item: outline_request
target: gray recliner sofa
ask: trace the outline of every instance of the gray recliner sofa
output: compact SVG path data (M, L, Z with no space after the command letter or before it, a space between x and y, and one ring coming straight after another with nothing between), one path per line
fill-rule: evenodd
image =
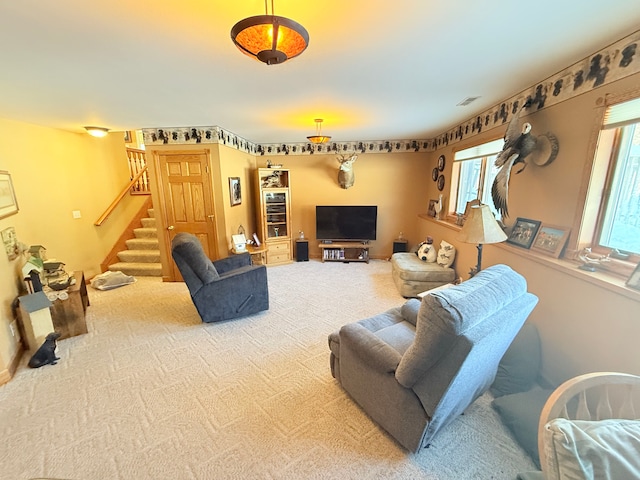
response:
M177 265L188 288L193 302L203 322L214 322L247 316L269 308L269 297L266 267L262 265L252 265L249 253L238 254L212 262L206 255L198 238L194 234L180 232L172 239L172 256Z
M500 360L537 302L537 297L527 291L526 279L506 265L494 265L461 284L432 290L422 300L410 299L403 305L376 316L346 325L329 336L331 370L334 377L367 414L407 449L414 452L428 445L439 431L461 414L479 396L492 385Z

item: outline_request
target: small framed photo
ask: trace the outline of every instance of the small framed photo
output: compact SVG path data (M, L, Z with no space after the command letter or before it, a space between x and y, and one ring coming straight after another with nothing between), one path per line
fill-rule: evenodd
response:
M9 227L1 231L2 240L5 247L5 250L9 260L13 260L18 257L17 250L17 238L16 233L14 227Z
M256 247L260 247L261 245L261 243L256 233L253 233L253 239Z
M507 242L523 248L529 249L531 246L541 225L540 221L518 217L514 226L507 240Z
M433 199L429 200L428 212L428 216L436 218L436 213L435 206L438 202L438 200L436 199Z
M634 270L626 282L626 286L627 286L634 289L640 290L640 262L635 268Z
M229 182L230 202L231 206L242 204L241 186L239 177L229 177Z
M124 142L127 143L132 143L133 139L132 131L128 130L124 131Z
M569 237L570 229L565 227L550 225L546 224L542 224L531 246L532 250L551 256L555 258L559 258Z
M0 218L2 218L18 213L18 204L11 177L8 171L0 171Z

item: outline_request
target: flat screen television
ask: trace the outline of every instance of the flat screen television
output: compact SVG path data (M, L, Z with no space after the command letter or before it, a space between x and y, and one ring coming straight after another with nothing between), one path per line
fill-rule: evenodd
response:
M376 239L377 219L377 206L316 206L316 239L323 241L368 241Z

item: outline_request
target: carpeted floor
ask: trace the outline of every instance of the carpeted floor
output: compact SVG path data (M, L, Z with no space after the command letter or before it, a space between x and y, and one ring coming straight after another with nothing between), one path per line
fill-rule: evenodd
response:
M403 450L357 407L330 376L327 335L345 323L373 315L404 301L393 286L389 262L373 261L368 264L307 262L268 268L271 310L248 318L217 324L201 324L184 283L162 283L159 279L140 277L135 284L108 291L89 290L91 304L87 312L89 333L59 342L60 363L29 370L26 354L14 378L0 389L0 479L47 477L71 479L350 479L377 478L404 479L513 479L518 472L535 469L532 463L515 443L490 407L491 396L483 396L437 437L431 447L413 455Z

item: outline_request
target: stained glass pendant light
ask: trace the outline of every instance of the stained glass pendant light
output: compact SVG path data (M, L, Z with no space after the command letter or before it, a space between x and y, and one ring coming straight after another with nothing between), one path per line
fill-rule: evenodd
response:
M291 19L274 15L273 0L271 0L271 15L268 15L267 0L265 0L265 15L254 16L242 20L235 24L231 30L231 37L234 43L243 53L268 65L280 64L301 54L307 47L309 43L309 35L304 27Z
M316 134L306 138L311 142L315 144L321 144L329 142L331 140L331 136L322 135L321 126L323 119L315 119L316 127Z

